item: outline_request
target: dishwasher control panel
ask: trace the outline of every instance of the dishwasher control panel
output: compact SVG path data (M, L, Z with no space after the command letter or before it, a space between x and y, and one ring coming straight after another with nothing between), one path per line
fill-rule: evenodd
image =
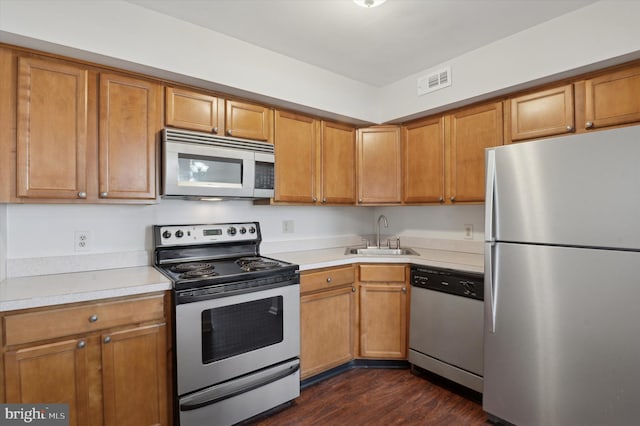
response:
M483 300L484 294L484 274L461 271L450 269L421 266L412 266L411 271L411 286L418 287L443 292L479 300Z

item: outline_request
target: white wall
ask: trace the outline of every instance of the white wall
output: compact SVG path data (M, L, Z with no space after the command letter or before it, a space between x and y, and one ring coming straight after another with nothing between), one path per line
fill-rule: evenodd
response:
M637 21L640 14L640 1L601 1L531 28L458 57L436 67L451 65L452 86L418 97L415 89L417 78L426 74L428 70L413 75L381 89L379 104L381 110L380 115L387 121L403 118L428 110L438 111L468 102L471 98L478 100L551 81L640 57L640 26Z
M6 270L7 248L7 205L4 204L0 204L0 281L6 278Z

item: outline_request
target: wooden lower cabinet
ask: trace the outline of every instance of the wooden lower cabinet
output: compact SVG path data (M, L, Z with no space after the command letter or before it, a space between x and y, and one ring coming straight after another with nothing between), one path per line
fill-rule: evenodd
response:
M359 302L360 345L359 350L359 358L406 359L407 353L408 319L408 286L405 281L405 265L390 265L379 264L375 265L360 265Z
M164 296L160 295L129 298L113 301L97 302L46 309L9 313L2 319L5 344L3 350L5 403L69 403L69 424L74 426L113 425L169 425L169 400L167 327L164 315ZM49 312L56 320L54 324L39 322L33 327L42 329L22 333L24 325L35 319L46 319ZM42 338L42 331L56 325L65 330L69 336ZM136 313L127 311L138 298L140 308ZM135 323L126 324L126 317L136 316ZM87 324L94 328L91 332L78 332L87 328ZM106 328L101 324L121 324L116 327ZM87 311L100 313L86 316Z
M356 329L355 324L356 301L354 283L355 279L353 266L322 269L301 273L301 378L304 379L345 363L354 359Z

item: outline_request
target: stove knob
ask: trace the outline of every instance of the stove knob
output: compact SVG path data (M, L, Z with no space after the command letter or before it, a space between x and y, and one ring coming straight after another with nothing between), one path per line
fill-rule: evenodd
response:
M240 234L244 234L242 235L246 234L247 230L245 227L241 227L239 230Z
M252 225L249 229L249 233L252 234L254 234L256 232L256 228L253 226Z
M227 231L228 235L233 236L235 236L237 232L237 229L234 227L229 227Z
M170 238L172 234L167 230L165 230L162 235L162 237L166 239Z
M178 238L182 238L184 234L182 230L178 230L177 232L176 230L175 236Z

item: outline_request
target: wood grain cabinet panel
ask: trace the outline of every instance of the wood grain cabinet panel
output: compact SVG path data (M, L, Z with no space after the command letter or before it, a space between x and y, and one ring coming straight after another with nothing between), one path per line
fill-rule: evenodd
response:
M159 113L161 96L161 86L145 81L112 74L102 73L100 77L99 187L99 198L136 199L156 199L156 156L157 136L161 128Z
M87 197L87 131L88 73L87 69L73 64L30 57L18 57L17 137L17 197L33 198L74 199Z
M511 129L511 141L518 141L564 134L575 131L574 116L574 105L573 84L562 86L513 98L507 102L510 111Z
M288 202L311 203L317 201L316 189L316 163L319 133L318 122L310 117L281 111L275 111L275 161L276 165L275 176L275 202Z
M165 124L168 126L197 131L216 134L224 132L220 125L223 124L223 116L224 108L219 108L219 100L217 97L191 91L171 87L167 87L165 92Z
M403 202L408 203L444 203L445 189L444 151L445 147L444 117L437 117L412 123L403 127L403 164L404 181Z
M167 341L167 330L164 305L165 295L134 296L113 301L83 303L53 308L41 308L6 314L2 319L4 370L6 403L68 403L70 407L70 424L79 426L120 425L167 425L170 405L169 379L167 375L167 362L170 346Z
M452 203L465 202L484 202L485 190L485 149L503 144L503 117L502 102L497 102L461 110L445 117L449 122L450 132L448 142L449 159L448 176L448 201Z
M585 119L584 128L589 129L594 129L626 124L640 122L640 65L602 75L585 81Z
M271 133L273 118L273 112L270 108L259 105L236 101L226 100L226 112L225 119L226 135L241 138L245 138L263 141L272 142Z
M356 141L354 128L350 126L326 121L322 121L321 128L320 171L321 191L320 200L326 204L354 204L356 200L355 173L355 145Z
M366 128L357 130L357 167L358 189L358 204L375 204L400 203L402 183L401 176L401 151L400 128L396 126L382 126Z

